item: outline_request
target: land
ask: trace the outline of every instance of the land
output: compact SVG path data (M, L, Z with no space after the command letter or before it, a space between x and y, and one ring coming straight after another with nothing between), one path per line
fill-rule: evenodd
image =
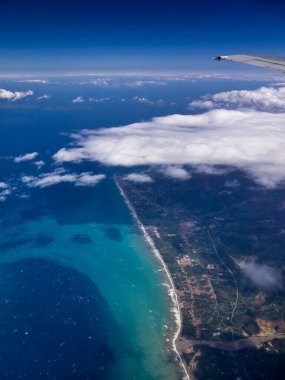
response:
M156 172L150 173L155 182L139 184L127 181L123 176L117 176L116 181L126 196L143 226L158 250L171 275L178 299L182 322L180 334L176 341L176 346L190 377L198 379L279 379L283 378L285 367L285 300L283 287L285 263L285 215L284 188L264 189L237 171L220 175L195 173L191 179L186 181L171 180ZM264 278L255 278L263 271L250 274L244 270L248 262L265 269ZM268 268L276 275L272 283L268 280L266 272Z

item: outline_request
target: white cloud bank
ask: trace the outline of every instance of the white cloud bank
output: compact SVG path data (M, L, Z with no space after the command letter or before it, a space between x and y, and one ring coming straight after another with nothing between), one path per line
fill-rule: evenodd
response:
M25 98L25 97L33 95L33 91L29 90L25 91L17 91L13 92L5 89L0 89L0 99L15 101Z
M23 176L21 181L30 187L34 187L43 188L48 187L62 183L73 183L77 186L94 186L106 177L104 174L94 174L90 172L84 172L79 174L75 173L68 173L62 169L57 169L56 171L42 174L38 176Z
M153 180L149 175L142 173L132 173L127 175L123 178L126 180L137 183L152 183L153 181Z
M136 123L120 127L95 130L84 130L77 134L72 136L75 141L75 147L60 149L53 157L59 163L65 162L98 161L106 165L130 167L140 165L194 165L203 171L203 167L210 171L218 165L233 167L243 170L258 183L267 187L273 187L285 179L285 113L267 113L254 110L250 111L226 110L219 109L196 115L173 115L155 118L147 122Z
M18 156L14 158L14 162L17 163L28 161L34 160L38 155L38 152L31 152L33 153L29 153Z
M212 95L203 96L202 100L193 101L190 105L191 108L202 109L214 109L218 108L229 109L238 109L253 108L260 111L279 112L285 112L285 87L277 88L272 88L262 87L258 89L251 91L246 90L223 92Z
M282 276L281 271L269 266L265 265L257 264L253 262L249 262L243 264L241 268L245 276L251 280L255 286L261 289L268 290L275 290L282 289Z

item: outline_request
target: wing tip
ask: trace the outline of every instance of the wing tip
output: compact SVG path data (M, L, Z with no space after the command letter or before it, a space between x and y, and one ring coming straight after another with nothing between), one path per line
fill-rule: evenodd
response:
M218 61L225 60L229 57L227 56L215 56L217 57L213 57L212 59Z

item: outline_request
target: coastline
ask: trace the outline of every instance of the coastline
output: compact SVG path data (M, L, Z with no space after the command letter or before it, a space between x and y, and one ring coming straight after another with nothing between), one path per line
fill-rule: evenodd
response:
M114 176L114 180L117 187L126 204L130 211L132 216L140 229L143 233L145 239L151 248L156 257L160 262L167 277L171 286L170 290L169 295L174 305L173 311L174 309L175 322L177 326L176 331L172 340L172 349L179 359L179 363L181 368L184 373L183 380L191 380L189 373L179 351L177 347L177 341L181 333L182 325L182 318L181 313L178 296L176 290L173 280L169 271L162 257L153 240L146 230L143 224L140 220L136 212L115 175Z

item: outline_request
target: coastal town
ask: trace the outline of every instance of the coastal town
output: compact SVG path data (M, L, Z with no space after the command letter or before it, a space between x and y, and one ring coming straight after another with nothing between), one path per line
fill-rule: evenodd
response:
M153 182L149 184L141 184L128 181L122 176L116 176L115 180L131 211L156 255L160 257L173 286L179 319L177 333L174 338L174 349L178 352L182 367L189 379L218 379L269 378L268 372L280 371L285 351L285 309L281 272L276 272L280 282L266 286L252 280L246 270L248 263L255 263L259 259L261 268L285 267L281 253L285 238L280 237L281 224L280 209L283 213L281 194L273 192L266 195L257 188L247 186L247 190L231 192L220 187L229 179L212 176L212 181L207 178L207 186L205 191L205 180L201 175L194 183L172 181L152 173ZM202 202L206 192L211 193L210 202ZM266 363L268 373L264 373L263 366L256 366L257 362ZM274 259L266 247L273 245L275 252ZM260 233L267 229L266 236ZM255 217L255 225L251 222Z

